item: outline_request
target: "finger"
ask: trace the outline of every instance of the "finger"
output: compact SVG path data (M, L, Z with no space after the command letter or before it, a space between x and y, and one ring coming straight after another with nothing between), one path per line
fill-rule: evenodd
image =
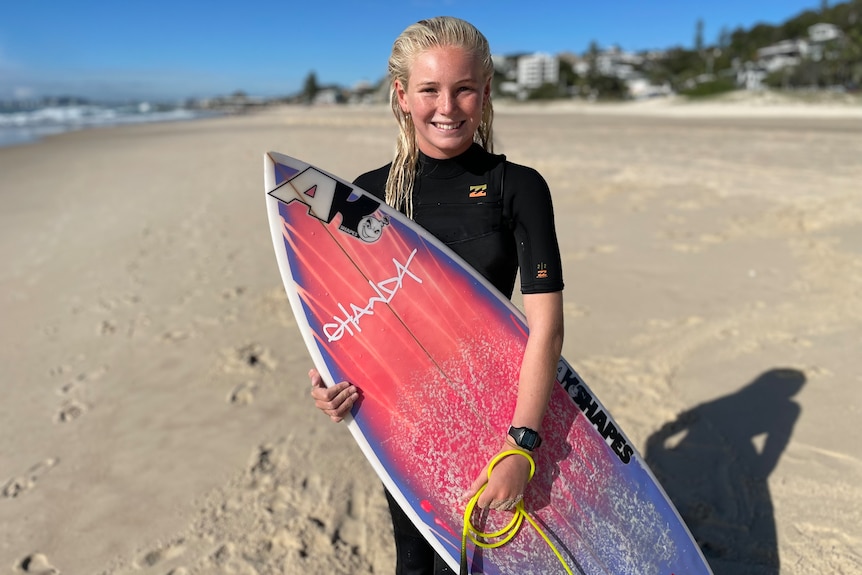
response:
M340 390L335 385L331 388L326 388L325 385L319 385L313 382L310 392L311 396L317 400L325 401L329 401L338 394Z
M337 410L346 402L353 403L358 395L358 391L356 387L347 382L343 382L329 388L315 388L311 393L317 407L323 410Z
M319 372L315 368L311 368L308 373L309 378L311 381L312 386L317 387L325 387L325 384Z
M311 396L318 401L327 402L336 401L339 396L344 397L344 392L353 393L358 392L357 388L348 382L341 382L330 387L320 386L315 386L311 388Z
M316 406L330 417L334 422L340 422L350 411L358 399L359 395L353 386L339 393L332 401L315 401Z
M487 482L487 471L483 470L477 477L468 489L464 493L464 498L467 500L472 499Z
M491 492L487 489L482 492L477 500L477 506L483 509L494 508L493 505L499 503L503 498L496 494Z

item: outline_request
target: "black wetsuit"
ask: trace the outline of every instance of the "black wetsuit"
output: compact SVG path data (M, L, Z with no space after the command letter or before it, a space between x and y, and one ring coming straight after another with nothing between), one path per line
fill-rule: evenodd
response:
M561 260L554 225L553 211L549 189L544 179L535 170L506 161L504 156L489 154L475 143L467 152L450 160L435 160L420 153L420 163L413 194L414 220L442 241L508 297L512 296L516 274L520 268L521 290L524 294L557 292L563 289ZM397 558L396 575L441 575L453 573L416 529L388 492L386 494L393 520ZM390 168L390 164L357 177L354 184L384 200L386 182Z
M420 167L414 188L414 220L452 249L509 298L512 294L516 273L520 265L522 293L545 293L563 290L562 271L549 189L544 179L535 170L506 161L505 156L489 154L475 143L467 152L451 160L435 160L420 153ZM353 183L383 200L390 164L359 176Z

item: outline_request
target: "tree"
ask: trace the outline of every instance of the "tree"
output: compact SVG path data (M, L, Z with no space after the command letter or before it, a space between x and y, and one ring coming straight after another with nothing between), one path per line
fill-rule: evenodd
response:
M545 83L529 92L528 97L529 100L547 100L559 98L559 87L557 84Z
M310 104L313 101L320 89L317 80L315 72L311 70L304 81L304 85L302 93L302 100Z
M578 84L578 75L569 61L560 58L559 63L559 77L561 88L563 88L566 93L568 93L569 89Z
M718 42L718 47L722 50L726 50L730 45L730 33L729 29L725 26L723 26L720 31Z
M598 75L598 58L600 51L599 44L595 41L591 41L589 45L587 59L589 68L588 69L588 76L592 77Z

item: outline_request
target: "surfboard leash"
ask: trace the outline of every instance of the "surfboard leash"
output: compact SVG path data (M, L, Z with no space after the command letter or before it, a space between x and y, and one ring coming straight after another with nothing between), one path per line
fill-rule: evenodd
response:
M537 523L526 511L522 500L517 503L511 520L504 528L492 533L485 533L478 530L472 525L471 518L479 497L486 488L487 482L470 500L465 508L461 547L460 575L470 575L467 554L467 540L471 541L478 547L485 549L499 548L507 543L516 535L525 519L529 522L546 543L562 565L568 575L574 575L561 554L545 532L541 529ZM536 465L531 455L525 451L512 449L500 453L489 462L487 473L489 480L493 469L503 458L512 455L521 455L529 461L531 467L528 482L535 473Z

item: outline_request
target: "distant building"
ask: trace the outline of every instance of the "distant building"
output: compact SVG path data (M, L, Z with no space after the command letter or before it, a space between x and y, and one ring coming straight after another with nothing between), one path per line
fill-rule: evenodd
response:
M818 23L808 28L809 40L813 43L823 43L838 39L842 36L841 30L835 25L827 23Z
M559 61L557 57L548 54L538 53L533 54L520 57L517 61L517 70L516 81L519 87L530 89L534 89L546 84L557 84L559 81Z
M739 64L739 62L734 62L734 67L736 74L736 82L737 86L747 90L759 90L763 89L763 82L766 78L767 72L762 69L756 64L751 62L747 62L743 64Z
M637 75L636 68L642 65L644 61L643 57L639 55L621 50L617 45L599 53L596 59L596 70L601 75L614 77L625 80L635 77Z
M671 96L674 92L669 83L665 83L661 85L657 85L650 82L647 78L640 76L634 76L626 80L626 84L630 97L637 100L659 97Z
M313 98L313 104L318 105L332 105L340 103L343 101L343 96L340 90L336 88L325 88L318 91Z
M757 50L758 65L768 73L777 71L789 67L797 66L809 53L809 45L807 40L785 40L772 45Z
M640 54L623 51L619 46L614 46L600 52L595 57L595 72L602 76L617 78L623 82L627 88L629 97L636 99L642 99L673 95L673 90L669 83L658 85L651 83L642 71L645 65L654 60L661 58L664 53L658 52L649 52ZM591 71L589 62L585 60L580 62L574 70L581 75L586 75Z
M524 99L528 97L529 93L547 83L558 84L559 80L560 63L558 57L541 53L534 53L530 54L494 55L492 57L497 75L503 78L498 88L502 94Z
M841 38L842 34L841 30L835 25L827 23L821 23L811 26L808 30L809 40L811 44L809 58L814 61L821 61L827 54L827 45Z
M772 73L797 67L805 60L819 61L828 56L828 45L832 42L841 38L842 32L837 26L827 23L818 23L808 28L808 38L784 40L775 44L763 47L757 50L757 58L755 62L734 63L738 85L746 89L761 89L767 76Z

